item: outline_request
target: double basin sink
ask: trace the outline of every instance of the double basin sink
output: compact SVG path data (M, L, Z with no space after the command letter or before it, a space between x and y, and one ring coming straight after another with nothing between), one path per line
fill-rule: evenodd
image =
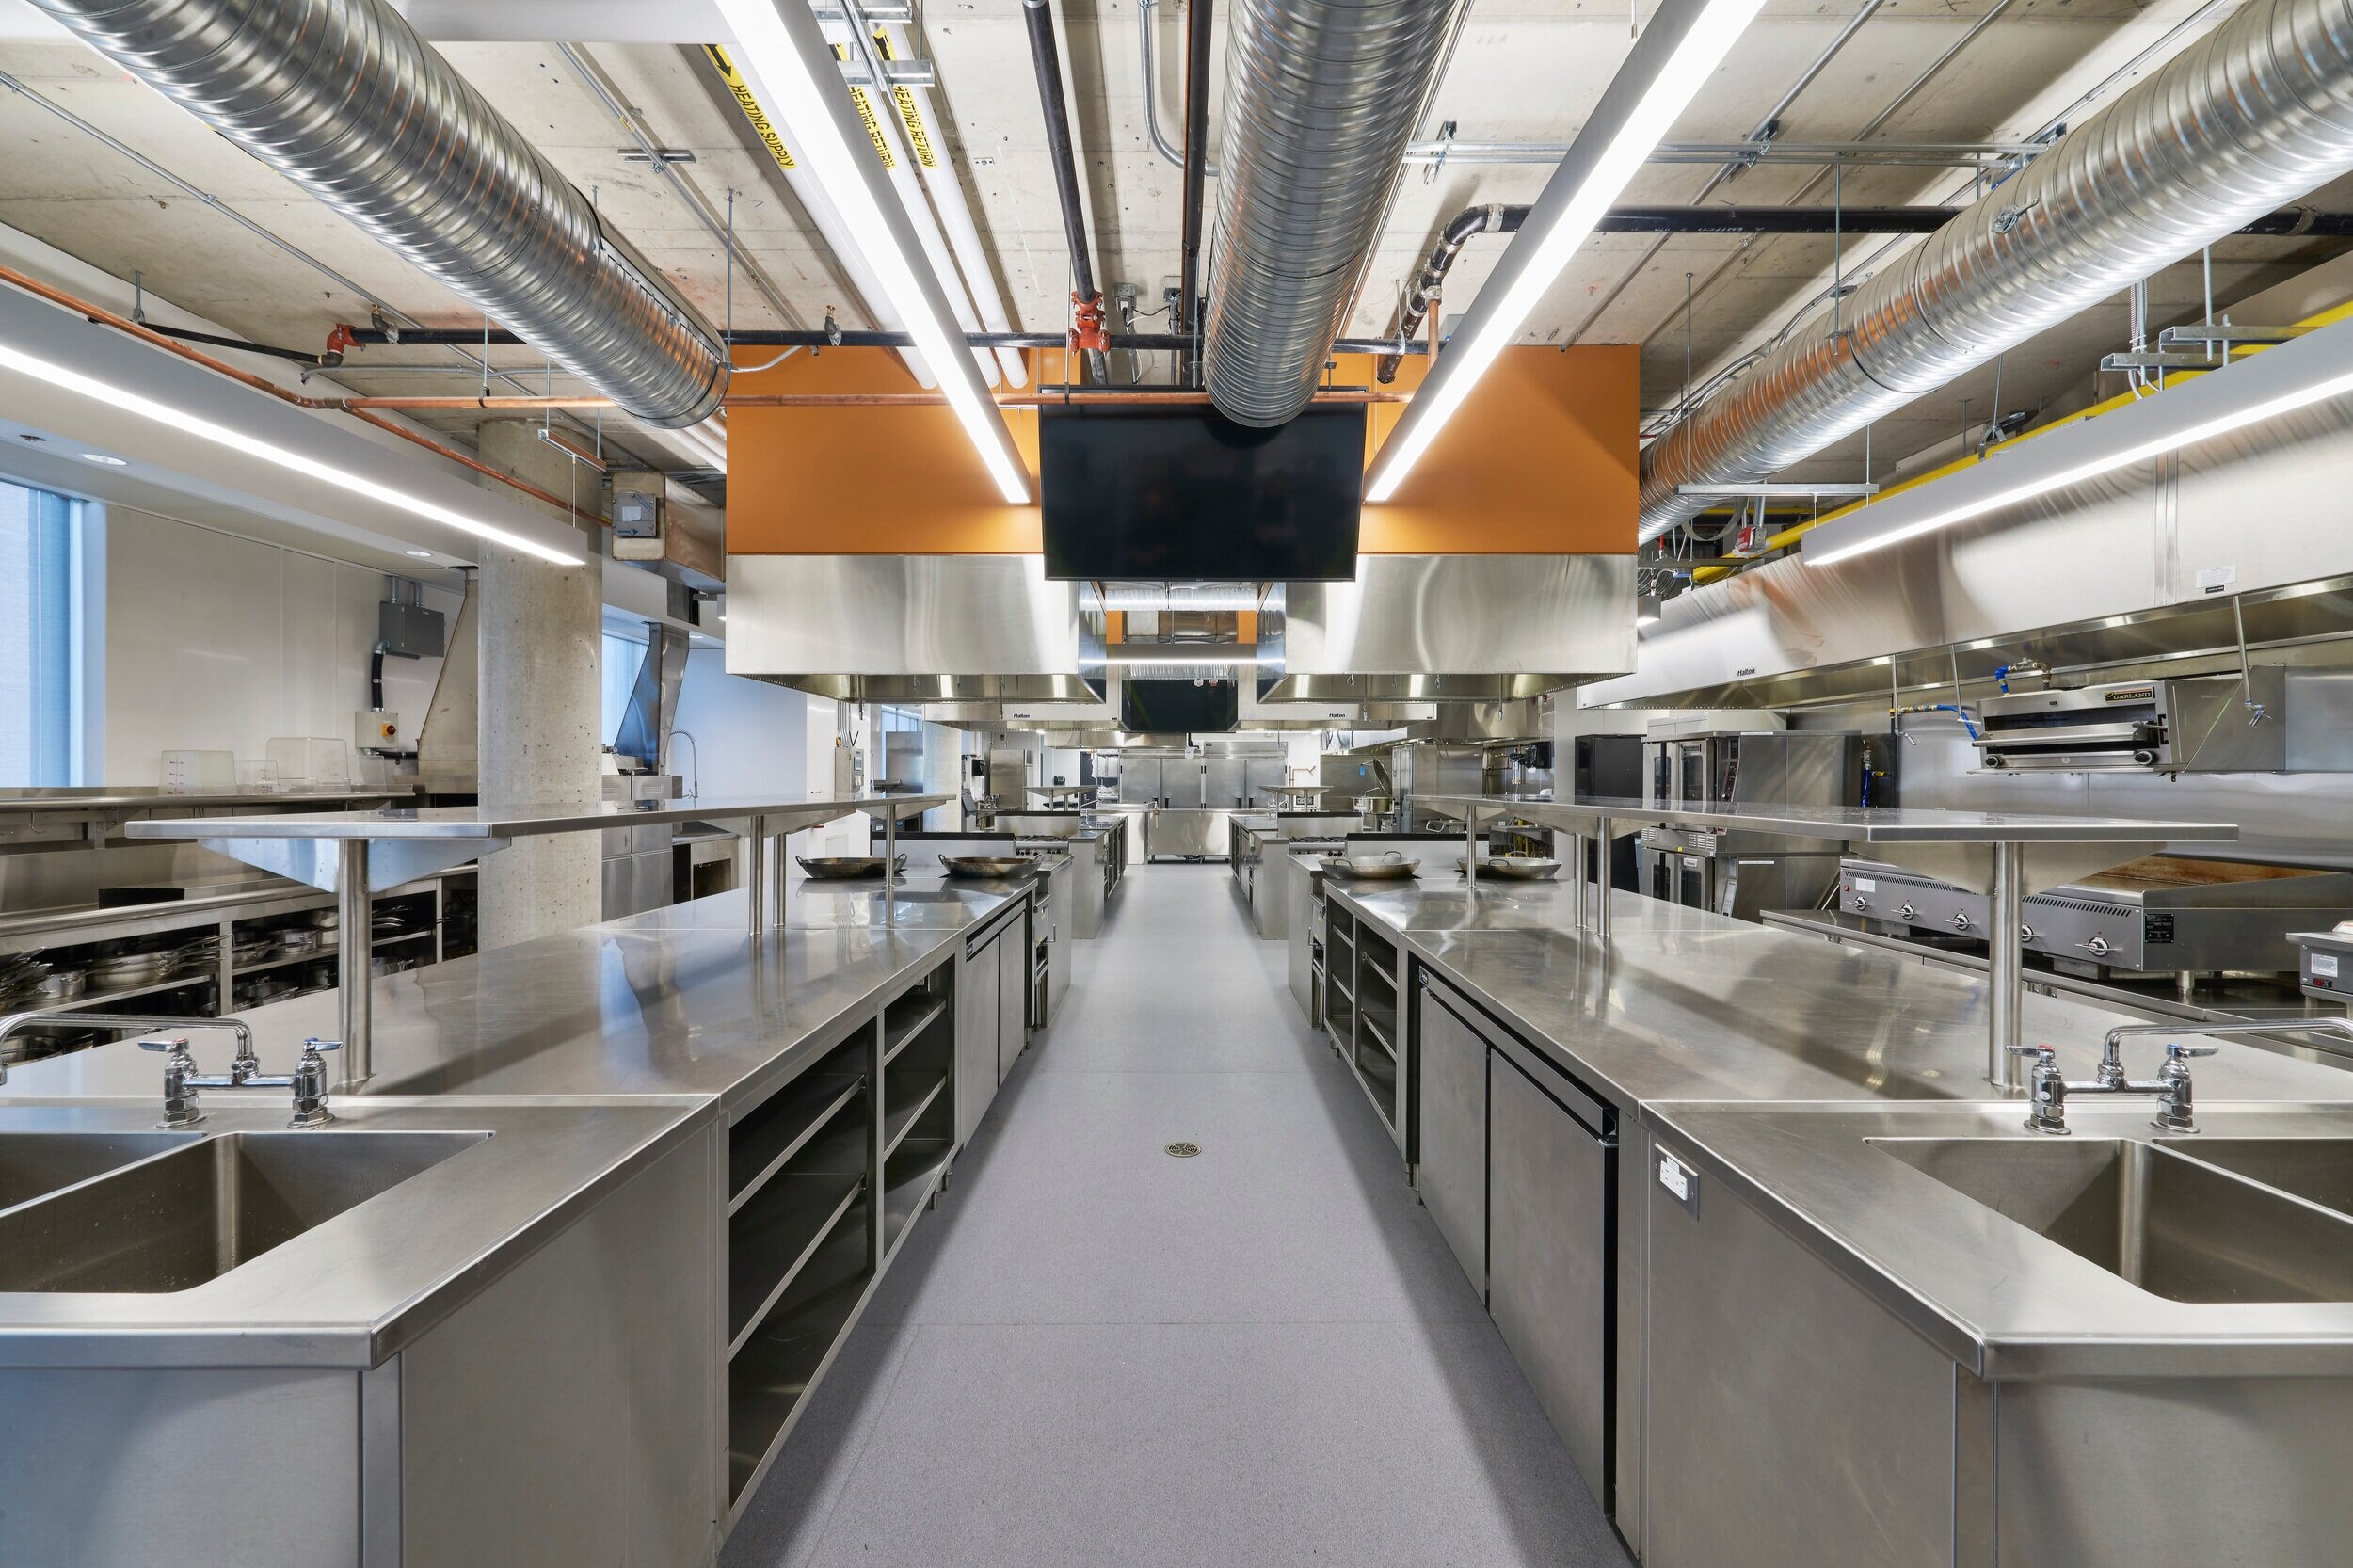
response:
M2148 1139L2077 1137L1874 1137L1869 1144L2151 1294L2183 1303L2353 1303L2353 1138L2156 1137Z
M0 1132L0 1292L168 1293L205 1284L488 1139L483 1131L373 1131L328 1128L294 1131Z

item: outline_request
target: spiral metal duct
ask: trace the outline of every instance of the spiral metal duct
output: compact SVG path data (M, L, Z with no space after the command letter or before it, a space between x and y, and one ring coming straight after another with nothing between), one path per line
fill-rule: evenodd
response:
M717 410L728 381L728 357L712 333L601 225L591 204L382 0L35 0L42 9L108 57L242 146L647 423L667 428L698 424Z
M1836 336L1827 317L1814 336L1784 344L1642 455L1640 536L1646 543L1707 506L1705 499L1678 495L1679 484L1761 480L2353 168L2353 0L2258 0L2132 89L1872 280L1841 307Z
M1305 408L1347 316L1401 176L1403 153L1450 51L1467 0L1235 0L1230 9L1225 131L1212 281L1204 335L1204 379L1214 406L1230 420L1252 426L1279 426Z

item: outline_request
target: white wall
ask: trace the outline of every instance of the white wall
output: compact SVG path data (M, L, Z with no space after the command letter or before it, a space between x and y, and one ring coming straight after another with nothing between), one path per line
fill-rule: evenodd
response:
M103 743L103 784L156 785L164 749L230 749L242 760L263 759L273 737L318 736L351 741L354 713L368 705L368 664L388 581L384 574L121 507L109 507L106 520ZM422 722L441 661L386 660L385 702L413 728ZM428 586L424 601L455 622L459 597ZM354 758L355 773L367 781L381 781L383 762Z

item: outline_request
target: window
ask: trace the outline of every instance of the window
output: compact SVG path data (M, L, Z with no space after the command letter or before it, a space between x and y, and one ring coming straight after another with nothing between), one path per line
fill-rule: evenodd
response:
M63 786L80 782L84 698L82 662L82 504L64 496L0 481L0 787Z
M646 658L646 642L617 635L608 631L601 635L601 738L606 746L615 745L626 716L629 703L638 675Z

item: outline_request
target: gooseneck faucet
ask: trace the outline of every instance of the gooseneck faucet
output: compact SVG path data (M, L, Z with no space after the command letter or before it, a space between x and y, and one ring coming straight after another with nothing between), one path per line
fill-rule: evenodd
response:
M2150 1096L2160 1102L2152 1125L2163 1132L2177 1136L2196 1133L2189 1059L2216 1055L2217 1046L2182 1044L2182 1038L2265 1032L2332 1033L2353 1038L2353 1018L2330 1017L2272 1022L2250 1021L2116 1026L2106 1032L2096 1077L2089 1080L2068 1080L2057 1067L2055 1051L2049 1046L2014 1046L2014 1054L2034 1059L2028 1081L2029 1110L2025 1124L2030 1130L2057 1135L2067 1134L2066 1101L2076 1096ZM2121 1061L2121 1047L2125 1037L2169 1036L2164 1063L2155 1080L2131 1080Z
M0 1043L27 1029L46 1025L71 1025L77 1028L103 1029L118 1033L137 1033L216 1029L232 1032L238 1043L231 1070L248 1079L261 1070L254 1049L250 1028L241 1019L49 1010L21 1012L0 1018Z

